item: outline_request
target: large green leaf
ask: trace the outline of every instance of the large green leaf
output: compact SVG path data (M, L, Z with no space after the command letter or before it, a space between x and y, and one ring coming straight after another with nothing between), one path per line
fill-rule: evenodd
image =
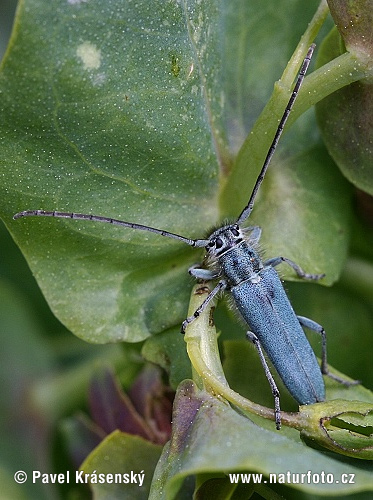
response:
M370 470L366 470L364 462L358 461L345 463L326 453L322 453L306 446L292 430L288 429L284 432L260 428L250 420L242 416L224 402L196 388L191 381L185 381L179 388L175 402L173 434L170 443L165 446L154 476L150 495L151 499L165 498L169 499L178 498L178 492L187 476L193 474L207 474L212 471L224 474L245 472L249 471L264 475L258 482L266 480L268 486L273 487L268 479L269 474L275 474L278 481L291 487L319 495L337 495L350 494L372 489L373 485ZM339 479L347 468L349 473L355 474L358 479L354 484L345 484L338 480L331 483L304 480L303 484L291 479L293 474L306 474L309 470L316 476L327 472ZM252 487L257 487L252 477Z
M87 340L96 342L126 340L137 341L180 320L188 294L185 268L194 261L186 248L159 237L88 223L36 220L10 222L13 213L26 208L58 209L102 214L158 226L195 236L216 220L216 186L218 170L211 138L211 121L214 117L214 103L208 108L202 89L201 74L214 72L214 82L220 81L215 59L206 61L206 67L200 68L185 22L187 16L181 4L165 2L77 2L28 0L20 3L13 38L3 65L0 83L1 91L2 178L1 193L2 215L22 249L54 312L73 331ZM209 17L204 27L215 20Z
M147 498L154 468L160 455L162 448L137 436L130 435L115 430L90 454L82 465L81 470L84 471L83 478L87 475L87 483L91 483L91 487L97 500L112 499L137 499L141 500Z

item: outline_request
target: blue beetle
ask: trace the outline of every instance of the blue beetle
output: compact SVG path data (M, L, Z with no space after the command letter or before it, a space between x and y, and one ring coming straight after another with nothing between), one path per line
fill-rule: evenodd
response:
M218 280L218 283L195 313L184 320L181 329L183 333L187 326L198 317L205 308L221 291L225 290L231 293L235 305L241 316L250 329L245 336L254 343L272 390L275 402L275 419L277 430L281 425L279 392L264 356L265 352L289 391L299 404L311 404L325 400L325 390L322 374L327 374L347 386L358 381L349 382L329 373L327 365L326 348L326 336L323 327L310 319L296 315L286 294L278 274L274 268L281 263L286 263L292 267L299 277L310 280L318 280L325 275L307 274L295 263L284 257L276 257L263 262L256 248L262 231L259 227L241 228L242 224L250 215L254 205L254 201L264 177L307 70L314 48L312 44L304 60L292 93L248 202L235 223L221 227L205 239L190 239L180 235L148 226L95 215L38 210L27 210L14 215L14 219L27 216L43 216L89 220L109 223L133 229L148 231L181 241L191 246L207 249L203 267L193 266L188 272L195 278L206 281ZM301 326L317 331L322 337L322 361L320 370L316 357Z
M302 279L318 280L324 276L308 274L292 261L283 257L273 258L263 262L256 249L261 233L260 227L242 228L236 223L223 227L212 233L206 246L207 253L205 260L206 268L193 267L189 271L192 276L205 281L219 279L218 283L200 307L195 313L183 322L182 331L202 312L210 301L222 290L227 290L232 294L234 304L244 321L250 328L246 335L249 340L254 343L272 390L275 401L275 414L276 426L280 429L280 411L279 392L263 353L265 352L289 391L299 404L310 404L325 400L325 390L322 374L328 374L326 355L326 338L324 329L312 320L296 315L285 292L281 281L274 267L283 262L288 263ZM301 326L305 326L316 331L322 335L323 343L323 352L321 372L314 353ZM345 383L345 381L334 376L339 381Z

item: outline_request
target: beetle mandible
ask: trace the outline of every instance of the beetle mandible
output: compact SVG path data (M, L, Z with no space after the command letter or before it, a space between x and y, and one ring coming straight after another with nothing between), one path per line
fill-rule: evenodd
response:
M194 278L206 281L219 280L216 285L199 308L182 322L182 332L195 320L212 300L223 290L230 292L240 314L250 329L246 335L256 348L271 388L275 404L275 419L277 430L281 424L279 392L264 355L265 352L289 391L300 405L311 404L325 400L325 389L322 374L328 375L347 386L358 382L349 382L329 373L326 352L326 335L322 326L310 319L296 315L286 294L279 276L274 268L281 263L285 263L292 267L299 277L308 280L317 280L323 278L324 274L307 274L294 262L284 257L277 257L262 261L256 248L262 231L258 226L242 228L243 222L248 219L253 209L255 199L298 93L311 59L315 45L311 45L301 67L289 101L286 107L263 165L255 184L248 203L234 223L226 225L213 232L207 239L190 239L180 235L148 226L95 215L38 210L28 210L14 214L14 219L29 216L44 216L99 221L134 229L147 231L178 240L191 246L206 249L205 267L194 266L188 270ZM322 336L322 354L321 371L314 353L301 327L312 329Z

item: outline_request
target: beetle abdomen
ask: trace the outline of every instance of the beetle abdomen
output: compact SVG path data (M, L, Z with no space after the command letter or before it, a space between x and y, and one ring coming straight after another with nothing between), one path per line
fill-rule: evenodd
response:
M231 291L236 305L241 315L257 338L289 391L299 404L310 404L325 400L325 390L321 371L314 353L292 307L276 271L271 267L266 267L260 271L255 280L246 280L233 287Z

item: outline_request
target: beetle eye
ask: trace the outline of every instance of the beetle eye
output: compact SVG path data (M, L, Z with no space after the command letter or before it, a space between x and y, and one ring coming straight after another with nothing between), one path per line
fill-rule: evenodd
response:
M239 231L237 226L235 226L231 228L231 233L236 237L240 236L239 235Z
M221 238L217 238L216 241L216 248L218 249L222 247L223 245L223 240Z

